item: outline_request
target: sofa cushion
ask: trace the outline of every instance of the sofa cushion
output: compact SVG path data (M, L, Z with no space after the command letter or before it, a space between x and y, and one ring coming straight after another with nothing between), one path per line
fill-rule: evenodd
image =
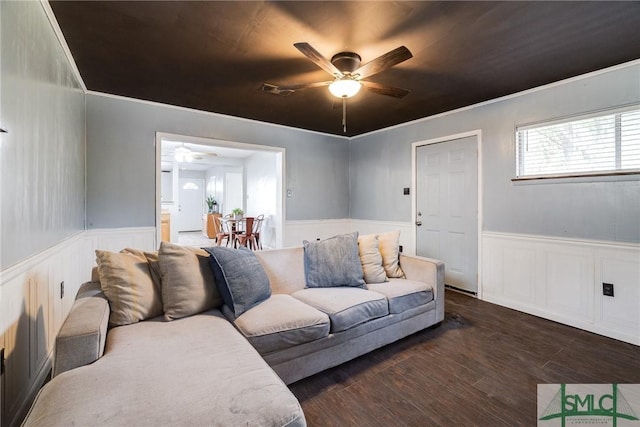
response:
M23 425L27 427L38 426L90 426L99 425L122 426L305 426L304 416L296 398L244 337L216 310L168 322L150 320L111 330L108 335L105 354L91 365L71 370L53 379L42 388Z
M400 231L391 231L393 232L382 233L378 234L380 252L383 260L383 264L387 277L392 278L404 278L405 276L399 264L399 243Z
M372 283L381 283L387 281L386 273L383 267L383 263L381 254L379 250L379 244L378 235L372 234L358 237L358 249L364 275L364 279L367 284Z
M261 264L255 256L253 252L245 248L235 249L223 247L204 248L210 255L210 264L214 274L216 285L227 307L233 312L235 316L239 316L252 307L267 299L271 294L269 280Z
M431 287L422 282L405 279L399 279L395 278L386 283L369 284L368 289L381 294L387 297L390 314L398 314L415 307L426 304L433 300L433 292Z
M159 259L162 276L162 297L164 308L164 316L167 321L192 315L221 305L222 301L214 283L214 279L209 260L209 254L201 249L185 247L162 241L159 252Z
M331 333L339 332L380 317L388 315L388 304L385 296L375 292L364 289L347 287L339 288L309 288L298 291L292 294L293 297L327 314L331 322Z
M110 326L120 326L130 324L161 315L163 310L160 291L153 282L146 257L143 252L135 249L126 249L119 253L100 250L95 250L101 287L109 302L110 309L109 322Z
M364 287L363 272L358 252L358 232L347 234L339 235L321 241L313 242L304 241L304 263L307 288L316 288L345 286L354 287Z
M328 336L330 327L329 317L324 313L286 294L276 294L236 318L225 305L223 311L225 315L260 353L264 354L288 348Z

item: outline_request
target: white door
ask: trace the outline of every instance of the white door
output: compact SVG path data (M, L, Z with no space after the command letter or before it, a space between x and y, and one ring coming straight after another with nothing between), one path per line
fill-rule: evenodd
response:
M419 146L416 152L416 171L417 175L416 202L416 250L418 255L442 260L445 264L445 283L456 288L475 293L477 292L478 249L478 163L477 140L474 136L444 142Z
M202 231L202 216L205 212L205 202L204 179L199 179L179 178L179 195L178 214L177 218L178 222L178 231Z

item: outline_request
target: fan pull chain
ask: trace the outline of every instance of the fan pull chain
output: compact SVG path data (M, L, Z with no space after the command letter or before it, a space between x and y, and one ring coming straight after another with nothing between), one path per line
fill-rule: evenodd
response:
M342 98L343 102L343 119L342 117L343 132L346 133L346 102L347 98L345 97Z

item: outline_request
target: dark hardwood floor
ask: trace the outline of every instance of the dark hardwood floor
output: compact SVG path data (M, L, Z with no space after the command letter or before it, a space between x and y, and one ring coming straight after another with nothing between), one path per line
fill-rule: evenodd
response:
M445 320L440 327L423 331L349 362L293 384L289 386L300 402L310 426L536 426L537 404L536 392L538 383L640 383L640 347L614 340L485 302L456 292L447 291Z

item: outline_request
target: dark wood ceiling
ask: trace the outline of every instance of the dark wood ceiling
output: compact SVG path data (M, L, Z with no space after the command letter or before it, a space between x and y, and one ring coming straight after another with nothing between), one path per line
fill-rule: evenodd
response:
M451 110L640 58L640 2L460 2L220 2L120 2L51 1L51 5L88 90L96 91L230 115L339 135L343 135L341 101L331 96L326 87L307 89L285 97L259 91L263 82L282 84L331 80L330 76L307 59L292 44L306 41L328 58L340 51L356 51L365 63L401 45L408 46L414 57L368 80L411 90L402 100L363 90L348 102L348 137Z

